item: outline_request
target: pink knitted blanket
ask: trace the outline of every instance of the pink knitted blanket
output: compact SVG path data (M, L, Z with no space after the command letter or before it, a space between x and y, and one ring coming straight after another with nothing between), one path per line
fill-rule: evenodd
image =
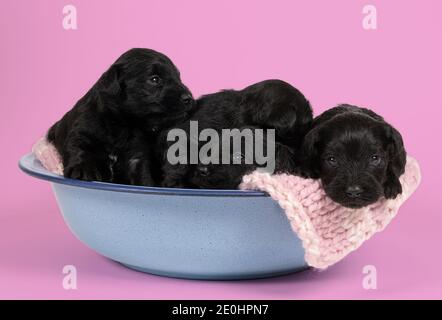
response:
M63 165L59 154L55 147L44 138L42 138L36 142L32 148L32 151L36 157L41 163L44 168L51 172L59 175L63 175Z
M265 191L283 208L292 228L301 240L305 251L305 259L308 265L317 268L325 268L334 264L359 247L375 233L383 230L397 214L399 208L418 186L421 178L419 165L415 159L408 155L405 172L400 179L404 192L395 199L381 199L374 204L360 209L352 209L344 207L332 201L325 193L319 180L306 179L296 176L284 174L272 175L256 171L244 177L240 189L253 189Z
M382 199L372 205L359 209L351 209L340 206L327 197L319 181L285 174L272 175L256 171L244 177L240 188L266 191L284 210L294 231L302 241L305 252L305 259L308 265L317 268L325 268L337 262L356 249L377 232L382 231L396 215L399 208L418 186L420 182L420 169L416 160L408 155L405 173L400 178L404 192L393 200ZM63 168L60 157L54 146L42 138L33 146L33 152L47 170L59 175L63 175Z

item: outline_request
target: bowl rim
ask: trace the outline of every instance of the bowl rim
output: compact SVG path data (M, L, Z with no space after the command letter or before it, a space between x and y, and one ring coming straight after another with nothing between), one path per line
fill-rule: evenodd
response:
M90 189L95 189L108 191L143 194L170 195L189 196L233 197L269 197L268 193L262 191L250 190L204 189L165 188L163 187L154 187L131 185L119 184L103 182L77 180L68 178L52 173L44 168L32 152L23 156L19 161L19 168L25 173L35 178L48 181L54 183Z

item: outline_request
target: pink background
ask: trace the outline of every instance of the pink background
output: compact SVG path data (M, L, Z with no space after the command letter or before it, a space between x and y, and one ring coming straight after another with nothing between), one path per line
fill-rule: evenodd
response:
M37 1L11 0L0 2L0 131L2 180L0 206L0 298L176 298L287 299L312 298L442 298L441 216L441 141L442 1L379 1L341 0L331 1L217 1L111 1L107 0ZM179 67L184 81L197 96L224 88L239 88L267 78L281 78L300 88L311 101L316 114L341 102L346 102L368 106L383 115L402 132L408 152L420 161L423 175L422 184L386 231L376 236L341 262L323 272L310 272L267 280L235 282L213 282L170 279L133 272L96 254L75 239L65 226L48 183L28 177L18 170L17 161L45 131L73 105L120 54L131 47L148 47L167 53ZM362 6L375 3L378 11L378 31L367 31L362 28ZM78 9L78 30L65 31L62 27L62 7L73 3ZM78 291L62 289L62 267L69 263L78 268ZM368 291L362 288L363 265L375 265L378 273L378 290Z

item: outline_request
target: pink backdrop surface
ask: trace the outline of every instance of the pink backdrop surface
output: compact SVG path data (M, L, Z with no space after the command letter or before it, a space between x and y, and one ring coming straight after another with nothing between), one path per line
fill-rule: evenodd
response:
M6 0L0 2L0 141L1 145L0 250L0 298L52 298L75 299L84 298L259 299L344 298L366 299L377 298L442 298L442 249L441 179L442 55L442 2L437 0L383 1L378 0L296 1L164 1L118 1L100 0L42 1ZM273 279L233 282L192 281L164 278L131 271L98 255L79 242L65 226L48 183L26 176L17 169L17 160L30 150L32 144L79 99L109 65L124 51L132 47L149 47L165 53L179 66L184 81L196 96L226 88L239 88L267 78L281 78L298 87L311 101L316 114L343 101L370 107L381 114L402 132L408 152L420 161L423 177L421 186L402 208L391 225L341 262L323 272L313 271ZM367 31L362 28L362 7L374 3L378 12L378 29ZM78 12L78 30L65 30L62 26L62 8L69 3L75 5ZM63 290L63 265L76 265L78 272L78 290ZM364 290L362 269L366 265L375 265L378 278L376 290Z

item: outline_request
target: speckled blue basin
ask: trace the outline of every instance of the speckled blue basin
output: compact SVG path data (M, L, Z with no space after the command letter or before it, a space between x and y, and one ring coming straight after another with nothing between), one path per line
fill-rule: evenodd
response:
M136 270L159 275L183 278L220 280L262 278L280 275L307 269L301 241L292 231L288 221L278 204L265 193L256 191L172 189L166 188L133 186L68 179L51 173L44 169L31 153L21 159L19 165L22 170L31 176L51 182L64 219L72 232L85 244L100 254Z

